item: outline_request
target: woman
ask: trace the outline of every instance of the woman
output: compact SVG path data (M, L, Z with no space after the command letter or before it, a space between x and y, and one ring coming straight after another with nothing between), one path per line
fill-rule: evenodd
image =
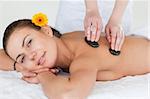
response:
M19 20L14 22L7 27L4 34L3 44L5 52L14 60L19 64L25 69L36 74L34 77L32 76L24 78L27 81L33 83L40 83L43 87L43 89L48 98L55 99L86 99L92 88L96 80L113 80L121 78L125 76L134 75L144 74L150 72L150 62L148 61L150 58L150 41L144 38L134 37L127 37L123 45L121 53L119 56L115 56L109 53L109 45L105 37L101 37L100 41L98 41L101 47L95 48L90 47L84 40L84 36L83 32L78 31L65 34L61 36L57 36L53 33L52 29L47 26L41 27L34 25L28 18L23 20ZM53 73L49 71L49 68L55 68L53 67L69 68L70 75L67 77L60 76Z

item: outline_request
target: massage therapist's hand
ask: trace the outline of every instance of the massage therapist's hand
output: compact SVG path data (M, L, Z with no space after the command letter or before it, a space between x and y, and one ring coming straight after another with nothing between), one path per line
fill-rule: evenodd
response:
M99 40L101 32L103 27L102 23L102 19L100 15L99 16L99 12L95 10L90 10L92 11L86 11L86 15L84 21L85 36L86 36L89 41L96 41L97 42Z
M38 77L37 79L37 74L43 72L47 72L48 71L54 74L56 74L60 71L58 69L54 68L51 69L47 68L43 68L43 66L38 66L38 68L37 69L32 71L25 69L22 71L21 72L23 76L22 79L29 83L38 84L39 82Z
M109 21L106 26L105 29L106 37L108 41L110 44L111 49L115 50L116 51L120 51L124 41L124 36L125 38L124 32L121 26L121 25L114 21Z

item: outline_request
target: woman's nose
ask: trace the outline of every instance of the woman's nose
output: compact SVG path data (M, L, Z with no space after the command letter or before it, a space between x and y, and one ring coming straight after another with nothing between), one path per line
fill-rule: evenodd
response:
M35 51L31 52L29 55L29 59L31 60L35 60L35 58L37 54Z

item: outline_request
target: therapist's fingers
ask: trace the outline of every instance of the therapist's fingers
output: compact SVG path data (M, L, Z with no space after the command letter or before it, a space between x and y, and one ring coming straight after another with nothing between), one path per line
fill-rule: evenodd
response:
M91 22L91 18L85 18L84 23L85 32L85 36L86 36L89 41L90 39L90 34L91 36L90 30Z
M116 37L115 47L115 51L119 51L119 47L121 43L120 43L122 38L121 31L118 31Z
M121 39L121 41L119 45L119 49L118 47L119 51L120 51L124 42L125 36L123 29L121 35L122 36Z
M97 25L96 20L93 20L91 27L90 31L91 29L91 39L90 39L92 42L95 41L96 37L97 33L96 35L97 29Z
M115 49L118 51L120 51L124 41L124 32L122 27L120 26L119 25L119 30L117 39L118 39L121 41L117 41L118 45Z
M87 36L87 28L84 28L84 32L86 38Z
M91 31L89 26L87 29L87 40L90 41L91 35Z
M105 29L106 37L107 40L110 44L111 40L111 36L110 29L106 27Z
M111 49L114 50L115 48L116 37L117 33L114 31L112 31L111 34Z
M90 40L91 36L91 32L90 27L91 26L87 27L86 32L86 34L85 34L87 38L87 40Z
M98 42L100 38L101 31L99 30L97 30L96 38L95 41Z
M97 22L97 29L96 33L97 31L95 41L97 42L100 38L101 32L103 27L102 24L103 23Z
M87 36L88 32L87 34L88 30L88 25L85 19L84 24L84 28L86 38Z

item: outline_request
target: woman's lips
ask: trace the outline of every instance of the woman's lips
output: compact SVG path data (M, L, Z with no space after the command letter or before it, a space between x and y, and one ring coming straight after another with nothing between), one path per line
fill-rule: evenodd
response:
M42 56L40 58L38 62L38 65L43 65L43 64L45 61L45 56L46 52L44 52Z

